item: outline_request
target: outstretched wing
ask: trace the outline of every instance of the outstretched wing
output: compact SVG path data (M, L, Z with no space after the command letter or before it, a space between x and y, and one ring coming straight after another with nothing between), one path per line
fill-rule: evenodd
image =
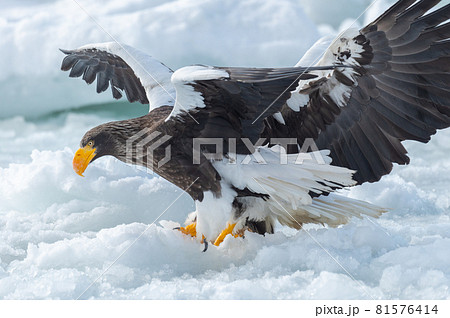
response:
M63 60L61 68L64 71L70 71L69 77L81 77L86 83L91 84L97 79L97 94L106 91L110 85L114 99L121 99L124 91L130 103L137 101L143 104L150 104L150 110L164 105L173 106L175 97L175 90L171 82L171 76L173 71L160 62L140 51L129 46L113 42L108 43L90 44L74 50L60 50L67 55Z
M354 177L359 183L376 181L392 170L393 163L404 164L410 163L407 153L401 142L407 140L427 142L436 131L450 126L450 25L450 5L430 12L440 1L436 0L400 0L378 19L358 32L348 31L341 35L333 42L317 65L354 65L351 69L338 69L323 73L321 78L302 82L283 108L281 120L267 118L264 136L295 137L301 145L306 138L313 138L320 149L330 149L334 165L350 168L357 171Z

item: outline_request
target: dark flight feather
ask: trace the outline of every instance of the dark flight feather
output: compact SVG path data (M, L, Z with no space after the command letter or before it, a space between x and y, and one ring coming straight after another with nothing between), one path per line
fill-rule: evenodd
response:
M145 105L149 103L145 90L140 81L130 66L120 57L106 52L94 49L86 49L82 50L60 50L67 55L63 60L61 68L64 72L70 70L69 77L82 77L85 82L89 84L93 83L97 78L97 94L106 91L111 84L112 90L112 94L115 99L119 99L123 96L122 92L125 92L127 99L131 102L139 102Z
M364 52L354 59L360 63L355 86L344 76L338 70L334 71L333 77L339 85L351 87L351 96L344 106L337 112L332 110L336 105L324 89L326 82L318 86L314 92L310 92L308 105L297 112L285 105L282 110L283 117L289 132L289 137L297 137L300 143L307 138L314 138L320 149L330 149L334 164L344 166L357 171L355 178L360 183L377 181L392 170L392 163L405 164L410 163L401 141L409 139L424 142L428 142L437 129L450 127L450 25L447 21L450 17L450 4L430 12L440 1L434 0L400 0L375 21L362 29L354 41L363 46ZM263 136L281 136L286 134L286 129L280 129L270 117Z

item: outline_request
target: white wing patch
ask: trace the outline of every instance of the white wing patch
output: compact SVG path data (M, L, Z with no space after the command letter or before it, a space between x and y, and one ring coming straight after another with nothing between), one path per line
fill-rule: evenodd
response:
M305 84L306 83L301 83L302 86L298 86L296 90L297 91L292 92L292 93L291 97L287 100L287 105L293 110L297 112L301 110L299 109L308 105L309 101L310 100L309 95L300 93L299 91ZM299 81L301 82L306 82L304 81Z
M208 66L197 66L190 66L181 68L174 73L171 80L176 90L176 99L174 108L166 120L166 121L181 114L197 108L205 108L204 99L200 92L199 92L194 89L194 85L196 81L205 80L209 80L225 78L229 78L229 73L223 70Z
M334 65L346 65L359 66L359 64L356 60L356 58L361 58L361 54L364 51L362 46L356 43L354 39L356 37L361 33L356 29L350 29L339 35L326 51L323 57L317 64L317 66ZM354 82L355 82L355 70L352 68L345 68L340 70L341 72Z
M334 103L340 107L344 107L347 103L351 95L352 89L352 87L345 85L338 81L335 77L331 77L324 85L322 88L323 94L328 95L330 96Z
M316 63L308 66L346 65L359 66L355 58L360 58L364 48L353 39L360 34L357 29L350 29L339 35L330 45L330 37L326 37L319 40L305 55L296 66L306 66L310 63ZM316 71L311 73L318 75L319 78L324 78L328 79L320 88L322 95L327 95L340 107L344 107L350 98L353 87L345 85L336 79L332 70L330 71ZM291 98L287 101L287 105L294 111L299 111L301 107L307 106L309 102L309 97L307 93L301 92L308 88L309 84L318 79L302 80L292 94ZM352 81L356 86L356 71L352 68L343 68L338 70ZM328 45L328 49L321 51Z
M173 106L175 102L175 89L171 81L172 71L166 66L157 60L139 50L127 45L114 42L105 42L107 43L88 44L77 49L77 50L94 49L100 50L120 57L132 68L135 74L139 79L146 92L147 97L150 103L150 110L164 105Z
M229 78L229 74L224 70L218 69L210 66L196 65L184 67L176 71L172 76L172 81L174 84L183 83L192 83L198 80L210 80L224 78Z
M286 124L285 121L281 112L278 112L273 115L274 119L278 121L280 124L284 125Z
M327 36L323 37L316 42L304 55L300 60L294 67L305 67L312 66L316 65L328 49L333 42L335 41L336 37L332 35Z

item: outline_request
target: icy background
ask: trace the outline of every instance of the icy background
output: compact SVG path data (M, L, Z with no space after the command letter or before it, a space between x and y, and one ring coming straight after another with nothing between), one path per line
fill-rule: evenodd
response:
M245 239L227 238L219 248L211 246L207 253L201 253L202 246L171 229L193 209L193 203L188 196L167 182L109 158L101 159L89 167L83 179L74 174L71 165L72 157L84 132L96 125L110 120L123 119L145 113L145 107L112 102L110 92L100 95L79 79L71 79L59 69L63 56L57 48L74 48L87 43L110 41L114 38L150 53L174 69L196 63L219 65L292 66L319 36L337 31L350 25L370 4L369 0L332 0L180 0L176 1L146 0L77 1L85 11L72 0L3 1L0 16L0 298L9 299L73 298L150 299L389 299L397 298L450 299L450 130L439 132L428 145L407 142L412 160L411 165L397 168L380 182L352 189L346 194L392 209L379 219L352 220L350 224L334 230L314 226L298 232L282 228L275 234L264 237L248 233ZM378 0L355 25L360 26L374 18L394 1Z

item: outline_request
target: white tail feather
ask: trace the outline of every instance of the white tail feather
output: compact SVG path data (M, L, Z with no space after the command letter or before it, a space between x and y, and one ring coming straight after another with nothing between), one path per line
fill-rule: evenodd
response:
M281 212L290 216L289 217L283 216L277 218L281 224L296 228L300 228L302 224L308 223L325 224L334 227L347 223L351 217L363 218L361 217L366 216L377 218L383 213L388 211L386 209L373 205L369 203L334 194L326 196L322 196L313 199L312 204L298 209L287 209L286 206L281 207L279 202L272 200L267 201L271 206L271 210L279 216Z
M331 226L337 226L348 222L349 218L365 215L373 217L379 217L385 210L364 202L329 193L344 187L355 185L355 181L352 178L354 171L344 168L330 165L329 151L323 151L311 153L310 158L322 158L321 162L314 160L304 160L298 165L298 154L290 155L283 154L286 164L280 164L280 152L269 148L259 148L258 152L265 161L265 165L253 158L248 164L230 164L224 161L213 163L216 169L224 179L235 187L241 189L247 188L253 192L270 195L265 207L270 214L277 218L280 223L299 229L303 223L316 223L327 224ZM267 214L256 210L253 215L247 215L251 218L258 219ZM243 162L244 156L238 156L238 162ZM312 198L312 193L320 195Z

